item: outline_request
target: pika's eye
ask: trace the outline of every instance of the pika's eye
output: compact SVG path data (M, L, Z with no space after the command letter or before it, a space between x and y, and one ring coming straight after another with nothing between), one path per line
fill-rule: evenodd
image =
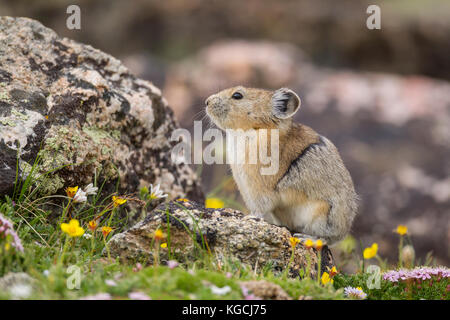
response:
M243 95L241 93L237 92L235 92L234 94L233 92L232 98L238 100L243 98Z

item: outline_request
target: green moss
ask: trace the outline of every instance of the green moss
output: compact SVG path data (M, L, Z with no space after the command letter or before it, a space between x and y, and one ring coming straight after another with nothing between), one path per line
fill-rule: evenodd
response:
M111 152L111 149L105 146L103 146L101 151L102 153L102 155L104 155Z
M0 92L0 100L2 100L8 102L10 101L10 96L8 92L4 91L2 92Z
M108 180L117 178L118 173L113 163L110 162L116 139L119 133L114 131L110 132L98 128L85 126L82 130L65 126L52 127L48 135L42 148L39 152L40 161L36 171L37 180L35 185L40 184L39 195L53 195L67 183L61 176L57 174L60 169L63 169L76 172L77 177L81 178L90 179L94 175L93 168L104 177ZM29 168L23 168L24 172L29 172Z
M117 138L113 137L113 134L105 130L99 128L93 127L84 126L82 130L86 134L92 139L94 143L99 144L101 143L103 139L115 139Z
M19 163L19 167L22 173L22 176L25 177L29 175L31 171L32 167L32 165L31 165L25 161L20 161Z
M27 121L29 119L29 115L22 113L18 111L14 108L12 108L11 113L17 118L23 121Z
M41 193L47 195L51 195L56 194L57 191L64 187L64 183L65 181L57 174L52 174L48 176L42 176L41 182L42 182L40 187Z
M16 122L12 120L9 118L5 118L0 120L0 123L5 126L15 127L16 126Z

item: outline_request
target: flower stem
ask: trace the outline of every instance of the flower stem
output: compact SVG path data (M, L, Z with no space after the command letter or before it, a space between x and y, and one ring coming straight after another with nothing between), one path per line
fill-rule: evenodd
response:
M104 244L107 251L108 259L110 262L111 260L110 251L106 241L106 237L103 237Z
M320 286L321 280L321 250L318 250L317 253L317 257L318 263L317 261L318 266L317 275L317 280Z
M290 265L291 265L294 259L295 250L295 246L291 246L292 250L290 251L292 251L291 256L285 271L284 274L284 278L286 278L289 272Z
M63 250L59 259L58 265L63 265L65 253L67 249L67 247L69 243L69 238L70 237L66 236L65 241L63 248Z
M89 270L92 271L92 264L94 249L94 240L95 234L93 230L91 240L91 244L90 257Z
M311 277L310 270L311 266L311 262L310 249L307 249L307 253L306 256L307 260L307 264L306 275L309 277Z
M64 209L59 222L59 225L61 225L61 223L65 220L68 210L69 207L72 201L72 198L69 198L69 200L65 208Z
M403 266L402 255L403 241L403 237L404 236L400 235L399 248L398 247L399 255L399 268L402 268Z

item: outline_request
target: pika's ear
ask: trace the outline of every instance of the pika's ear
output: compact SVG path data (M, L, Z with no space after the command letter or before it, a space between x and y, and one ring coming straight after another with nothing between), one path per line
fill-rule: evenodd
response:
M272 100L272 112L274 116L280 119L286 119L293 116L298 110L301 104L301 101L297 94L291 90L287 88L280 88L273 93Z

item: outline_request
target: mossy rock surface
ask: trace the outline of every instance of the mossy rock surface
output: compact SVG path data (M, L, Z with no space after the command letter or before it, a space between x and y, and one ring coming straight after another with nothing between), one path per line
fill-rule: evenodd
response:
M112 191L119 180L119 192L128 194L137 192L139 188L154 183L160 183L162 190L174 197L184 197L201 200L203 196L196 176L188 166L173 164L170 152L174 143L169 140L173 130L177 128L172 111L158 89L150 82L136 78L119 60L88 45L81 44L66 38L60 38L55 32L36 21L24 18L0 17L0 112L0 196L12 192L16 176L17 162L20 179L26 177L39 154L40 161L34 177L41 185L40 192L44 194L63 193L64 187L76 185L84 186L92 182L95 175L100 180L106 180L105 190Z

